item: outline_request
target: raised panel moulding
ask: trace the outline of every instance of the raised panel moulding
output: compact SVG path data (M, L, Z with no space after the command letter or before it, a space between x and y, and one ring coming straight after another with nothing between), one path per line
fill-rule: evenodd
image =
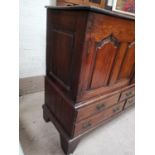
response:
M101 41L96 44L96 55L95 57L93 70L91 78L91 88L98 88L104 86L108 86L111 73L113 69L115 60L117 53L117 49L119 46L119 41L115 38L111 35L106 38L101 40Z
M118 40L117 41L117 37L116 39L112 34L106 38L102 39L101 41L97 42L97 46L95 46L99 49L101 49L104 45L108 43L112 43L115 47L116 48L118 48L119 44L120 44Z

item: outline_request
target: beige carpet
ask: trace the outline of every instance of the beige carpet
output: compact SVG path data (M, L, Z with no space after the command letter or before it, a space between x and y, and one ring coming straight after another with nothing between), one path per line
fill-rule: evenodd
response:
M64 155L63 151L62 151L60 146L59 135L52 123L44 123L42 116L42 106L44 102L44 92L40 92L28 95L20 97L20 141L25 155ZM128 109L128 111L112 121L106 124L92 132L88 135L83 138L77 147L73 155L134 155L134 108Z

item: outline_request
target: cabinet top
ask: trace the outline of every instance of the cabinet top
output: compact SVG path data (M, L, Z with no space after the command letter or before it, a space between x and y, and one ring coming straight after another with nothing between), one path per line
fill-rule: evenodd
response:
M64 10L79 11L89 11L93 12L107 15L114 16L127 19L134 20L135 20L135 17L130 15L127 15L115 12L110 10L98 8L94 6L89 6L77 5L75 6L46 6L47 9L58 10Z

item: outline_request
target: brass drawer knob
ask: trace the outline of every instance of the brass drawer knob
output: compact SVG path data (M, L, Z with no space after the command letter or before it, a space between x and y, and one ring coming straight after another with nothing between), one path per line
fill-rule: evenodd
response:
M115 113L119 111L120 109L120 107L117 107L113 109L113 113Z
M126 94L127 97L132 95L132 92L129 92L127 93Z
M92 125L90 121L88 122L83 123L82 128L85 129L86 129L92 126Z
M99 111L103 110L105 108L105 104L103 102L102 104L98 104L96 107L96 110Z

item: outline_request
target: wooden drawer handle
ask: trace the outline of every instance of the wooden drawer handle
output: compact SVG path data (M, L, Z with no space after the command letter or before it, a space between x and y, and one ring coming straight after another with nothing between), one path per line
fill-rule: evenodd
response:
M98 104L96 107L96 110L99 111L103 110L105 108L105 104L103 102L102 104Z
M113 113L115 113L119 111L120 109L120 107L117 107L113 109Z
M83 123L82 128L85 129L86 129L92 126L92 125L90 121L88 122Z

